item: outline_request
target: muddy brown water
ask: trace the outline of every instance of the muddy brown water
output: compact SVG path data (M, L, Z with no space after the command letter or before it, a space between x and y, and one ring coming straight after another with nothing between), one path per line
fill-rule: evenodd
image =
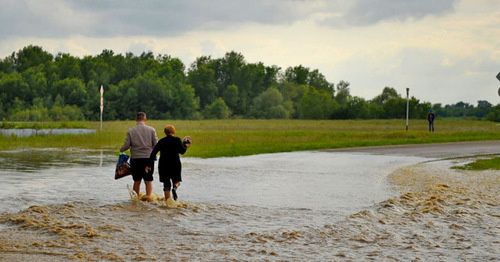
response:
M179 201L166 203L161 197L161 186L155 174L155 198L150 202L130 198L127 185L132 182L130 177L114 180L113 175L116 158L114 152L70 149L0 151L0 261L66 261L70 259L89 261L215 261L265 261L354 261L365 260L390 261L498 261L500 228L499 195L499 171L463 171L448 168L454 165L463 165L475 158L443 159L449 156L476 154L498 154L498 141L487 144L467 144L467 150L444 150L445 145L426 150L426 154L402 154L406 149L382 148L327 152L300 152L211 159L183 158L183 183L179 190Z

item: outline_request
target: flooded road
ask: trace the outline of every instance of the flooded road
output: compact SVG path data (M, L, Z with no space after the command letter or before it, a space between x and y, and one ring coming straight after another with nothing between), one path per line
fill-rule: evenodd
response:
M165 204L159 196L153 203L130 199L127 184L133 184L130 177L114 180L115 153L106 151L72 150L28 150L0 152L0 261L32 260L45 261L65 261L69 259L105 261L146 261L185 260L208 261L247 260L296 261L307 259L340 261L365 260L406 261L411 260L439 261L474 260L495 260L499 253L499 175L497 171L470 172L450 170L448 166L466 163L469 159L448 160L424 155L416 156L390 153L380 154L381 150L340 152L300 152L211 159L183 158L183 182L179 190L179 202ZM161 186L155 173L154 192L161 196ZM486 147L480 152L499 153Z

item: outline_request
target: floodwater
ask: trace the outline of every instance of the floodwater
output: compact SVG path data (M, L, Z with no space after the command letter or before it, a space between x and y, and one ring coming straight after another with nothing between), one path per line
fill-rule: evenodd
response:
M183 182L178 191L179 202L162 200L162 186L155 173L154 189L155 197L149 202L131 198L127 186L132 184L131 176L114 181L114 169L117 158L116 152L73 149L62 150L50 149L38 150L0 151L0 261L64 261L71 259L90 261L215 261L262 261L300 261L308 259L315 261L352 261L365 260L388 261L475 261L498 260L500 250L499 173L495 171L469 172L448 169L452 165L463 164L472 159L444 160L432 158L349 152L297 152L226 158L203 159L183 157Z
M59 129L0 129L0 135L9 136L25 137L41 135L49 135L72 134L88 134L95 133L96 129L71 128L70 128L63 128Z

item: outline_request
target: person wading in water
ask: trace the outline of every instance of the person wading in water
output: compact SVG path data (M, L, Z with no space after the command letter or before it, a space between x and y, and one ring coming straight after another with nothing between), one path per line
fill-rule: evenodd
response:
M179 187L182 180L181 175L182 167L179 154L184 154L191 145L191 141L189 136L187 136L183 139L175 136L175 127L172 125L167 125L164 129L165 137L159 140L150 155L150 166L146 167L146 172L153 168L157 153L160 152L160 157L158 165L158 171L160 180L164 185L164 195L166 200L170 199L171 190L174 200L178 199L176 189Z
M152 127L146 125L145 123L147 119L145 112L138 112L135 119L136 125L128 130L125 141L120 150L121 153L129 149L131 153L130 164L131 171L134 183L133 189L139 197L141 181L144 180L146 188L146 194L147 200L150 200L153 189L153 173L154 171L153 166L147 173L145 169L151 161L149 159L151 152L158 141L156 130Z

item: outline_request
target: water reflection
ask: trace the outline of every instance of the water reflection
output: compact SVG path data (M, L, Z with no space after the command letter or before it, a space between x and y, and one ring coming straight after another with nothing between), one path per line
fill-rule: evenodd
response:
M51 135L72 134L89 134L96 133L96 129L91 129L65 128L67 129L62 128L60 129L0 129L0 135L9 136L25 137L41 135Z
M86 165L95 166L98 162L101 167L105 160L109 161L114 158L112 150L94 150L70 148L68 149L31 149L27 149L7 151L0 151L0 170L9 171L37 172L47 168L68 167L78 167L82 165Z

